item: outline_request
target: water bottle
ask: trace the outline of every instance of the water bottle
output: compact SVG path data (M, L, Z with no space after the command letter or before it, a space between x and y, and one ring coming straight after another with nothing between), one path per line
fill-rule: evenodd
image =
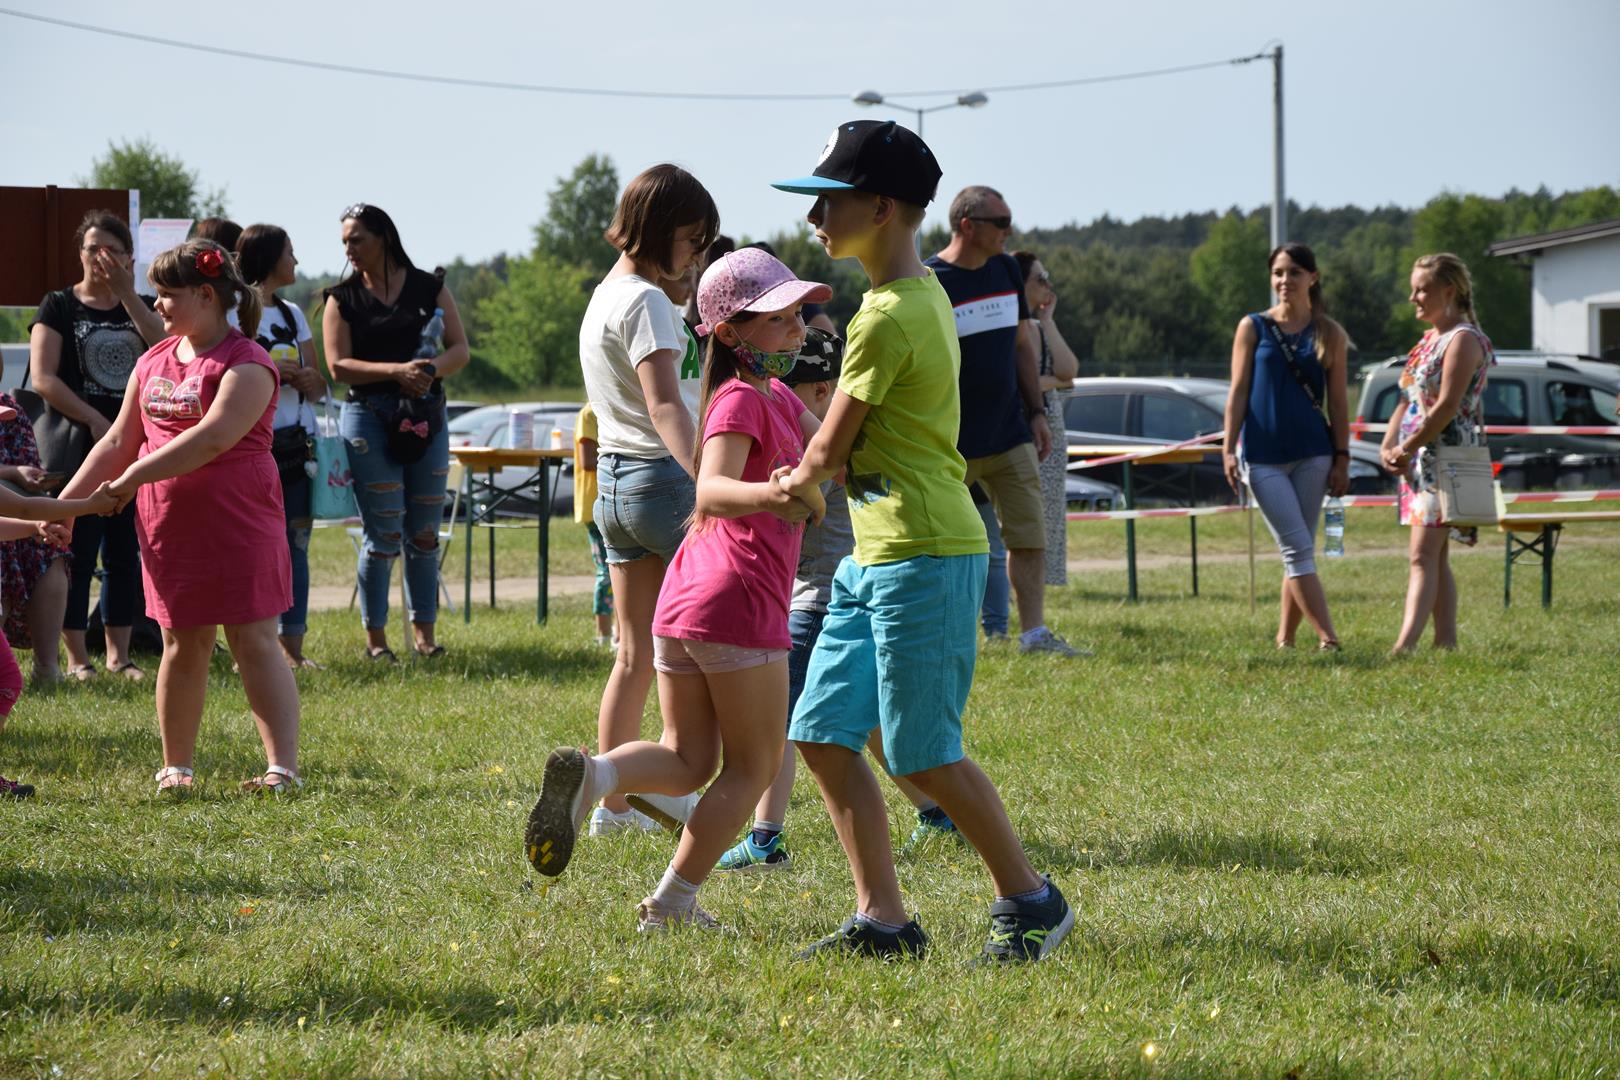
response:
M424 327L415 358L432 360L442 352L442 340L444 333L443 308L435 308L433 316Z
M1338 496L1330 496L1324 502L1324 555L1328 557L1341 557L1345 554L1344 543L1345 504Z

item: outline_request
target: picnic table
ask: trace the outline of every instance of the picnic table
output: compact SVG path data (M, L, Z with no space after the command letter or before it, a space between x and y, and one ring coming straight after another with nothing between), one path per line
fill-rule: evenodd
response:
M1069 458L1081 460L1116 457L1124 455L1140 455L1122 462L1122 487L1126 510L1135 510L1135 494L1132 464L1166 465L1187 464L1187 505L1192 506L1196 489L1193 465L1202 461L1211 453L1221 453L1222 445L1217 443L1197 446L1145 452L1141 444L1086 444L1070 445L1067 449ZM1128 601L1133 603L1138 600L1138 588L1134 518L1126 518L1126 540ZM1197 540L1197 515L1189 514L1192 595L1198 595ZM1154 487L1164 487L1169 481L1161 481Z
M1504 608L1511 605L1512 566L1520 559L1533 556L1539 559L1542 572L1542 607L1551 608L1554 556L1560 533L1566 523L1620 522L1620 511L1588 511L1566 512L1549 510L1535 513L1504 514L1499 521L1499 528L1506 536L1504 580ZM1516 533L1531 533L1531 540L1520 539Z
M505 504L532 492L538 509L537 546L537 588L536 621L543 626L548 616L549 536L552 496L564 461L572 460L573 449L516 449L481 447L451 447L451 453L464 468L463 510L466 535L463 622L471 622L473 528L481 525L489 529L489 607L496 607L496 547L495 532L497 511ZM534 470L511 488L496 485L496 471L509 467L528 468Z

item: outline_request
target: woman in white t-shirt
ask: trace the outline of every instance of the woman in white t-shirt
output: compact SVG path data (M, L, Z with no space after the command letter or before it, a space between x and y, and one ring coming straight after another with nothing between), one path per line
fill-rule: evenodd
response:
M694 505L693 454L696 421L683 398L683 383L696 388L702 374L679 311L661 288L665 282L683 277L718 230L718 213L710 195L694 177L674 165L662 164L640 173L626 187L605 238L622 253L593 294L580 328L580 355L587 395L599 421L598 494L593 517L603 536L620 628L619 652L601 701L598 724L598 753L638 738L647 695L654 677L652 623L665 568L679 546ZM619 797L611 797L593 814L589 831L595 836L645 822ZM672 807L671 817L682 818L681 807Z
M273 449L281 479L292 570L292 605L278 620L278 637L290 667L319 667L302 653L307 624L309 581L308 549L311 533L310 442L318 432L313 404L327 396L327 385L315 365L312 332L300 308L277 297L275 291L295 282L297 261L287 232L275 225L255 224L244 230L236 246L238 265L244 279L259 290L264 309L256 340L266 349L280 376L279 396L273 424Z

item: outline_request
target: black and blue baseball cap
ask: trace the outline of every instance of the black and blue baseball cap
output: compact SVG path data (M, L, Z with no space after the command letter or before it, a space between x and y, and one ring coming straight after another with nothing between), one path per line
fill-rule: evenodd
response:
M889 197L923 207L933 200L942 172L930 149L918 135L892 121L857 120L841 124L829 138L812 176L772 183L772 187L789 192L818 195L830 190L856 190Z

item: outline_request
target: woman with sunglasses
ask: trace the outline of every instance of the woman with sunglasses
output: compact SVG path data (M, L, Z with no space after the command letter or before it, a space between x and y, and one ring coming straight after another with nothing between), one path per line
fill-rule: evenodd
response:
M445 651L435 640L438 593L438 531L442 520L449 454L442 380L465 367L469 359L468 343L453 296L444 283L442 270L431 274L416 268L407 255L394 222L382 209L360 202L343 210L340 235L352 273L324 293L323 338L326 362L334 381L349 386L340 417L364 533L356 571L367 658L392 663L397 659L387 643L388 595L393 563L403 551L405 600L418 656L438 657ZM436 313L442 317L442 338L429 340Z
M133 268L133 238L126 222L108 210L87 213L75 235L83 277L76 285L46 294L31 325L28 385L54 417L34 416L45 473L72 476L118 415L138 357L167 336L149 298L137 294ZM139 681L145 675L129 656L129 644L141 588L134 505L108 517L86 515L73 522L72 559L62 631L68 654L69 675L82 682L97 675L86 646L90 584L99 558L105 572L100 598L108 671Z

